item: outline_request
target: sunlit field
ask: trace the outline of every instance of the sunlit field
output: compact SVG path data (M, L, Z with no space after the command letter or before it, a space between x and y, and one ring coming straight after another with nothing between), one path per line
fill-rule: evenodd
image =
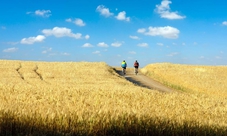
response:
M209 77L216 76L215 70L219 71L219 67L215 69L216 67L211 68L210 75L204 76L204 69L208 71L210 69L198 67L195 71L199 74L192 80L199 80L192 82L189 77L193 74L185 68L179 69L175 74L185 71L184 80L182 76L174 75L164 78L165 74L171 73L173 67L185 67L180 65L156 64L153 66L146 67L146 73L155 77L160 80L183 89L186 92L163 93L137 86L120 76L109 66L103 62L40 62L12 61L0 60L0 135L6 136L11 135L68 135L66 136L76 135L161 135L227 135L227 102L225 90L221 87L217 87L218 83L212 84L207 88L203 88L205 86L196 86L196 84L207 82ZM226 73L225 67L222 68L223 74L215 78L219 81L223 81L219 84L226 87L224 72ZM182 84L187 81L194 85L183 86ZM216 93L214 98L212 94L215 90L216 86L218 92L223 95ZM190 91L197 91L200 93L190 93ZM212 79L213 82L217 81Z
M163 63L159 64L151 64L142 69L143 73L169 86L182 91L194 93L206 94L211 96L212 97L222 97L227 98L227 66L202 66L184 65L174 64Z

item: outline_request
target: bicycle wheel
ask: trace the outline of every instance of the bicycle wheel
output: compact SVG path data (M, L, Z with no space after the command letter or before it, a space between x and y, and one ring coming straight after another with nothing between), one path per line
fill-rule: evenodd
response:
M135 73L137 76L138 72L138 68L135 68Z
M126 73L124 67L122 70L123 75L127 74Z

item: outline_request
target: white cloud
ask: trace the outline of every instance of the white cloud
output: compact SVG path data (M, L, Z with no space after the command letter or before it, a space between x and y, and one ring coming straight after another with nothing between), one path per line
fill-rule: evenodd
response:
M217 59L222 59L222 57L218 56L214 57Z
M66 56L70 56L70 54L65 52L66 53L61 53L61 55Z
M223 21L225 22L222 22L222 24L227 26L227 21Z
M157 43L158 46L164 46L164 44L162 43Z
M6 42L6 44L13 45L15 45L19 43L20 42Z
M101 42L97 44L97 46L102 47L108 47L108 44L104 43L105 42Z
M91 52L94 54L100 54L100 51L93 51L95 52Z
M124 11L121 12L120 11L116 17L117 20L121 20L130 21L130 17L126 17L126 12Z
M85 26L86 25L83 21L82 19L77 18L74 23L79 26Z
M132 39L138 40L141 39L137 36L130 36L132 35L128 36Z
M41 54L46 54L48 52L45 50L41 52L43 53Z
M42 51L42 54L45 54L52 51L52 48L47 48L46 50Z
M15 52L19 49L14 47L12 48L4 49L3 52L10 53Z
M134 51L129 51L129 54L136 54L136 52Z
M85 26L86 25L82 19L78 18L77 17L74 21L70 18L65 20L67 21L65 22L71 22L78 26Z
M150 46L146 43L139 43L138 46L143 47L147 47Z
M72 22L72 20L73 19L69 18L64 21L68 22Z
M139 33L143 33L147 30L144 28L140 28L142 29L138 29L137 32Z
M200 59L204 59L205 57L204 56L200 56Z
M84 48L89 47L93 47L93 45L89 43L85 43L82 47L86 47Z
M39 36L35 37L23 38L20 43L23 44L34 44L36 42L42 42L46 37L42 35L37 35Z
M85 39L89 39L90 37L91 36L87 35L86 34Z
M116 47L120 47L123 43L124 42L115 42L111 44L111 46Z
M170 20L177 19L182 19L186 18L186 16L182 16L177 13L179 12L171 12L171 10L169 4L173 3L172 2L168 0L163 0L161 3L161 5L156 5L156 9L155 9L158 14L160 14L161 18L172 19Z
M42 54L47 54L49 58L50 57L55 56L61 56L59 55L64 56L69 56L72 54L65 52L54 52L53 53L52 48L44 47L46 49L42 51Z
M71 29L70 29L63 27L55 27L52 29L46 29L42 30L42 33L46 35L47 36L55 35L53 36L58 37L71 37L76 39L80 39L82 38L82 34L78 33L74 34L75 33L72 33Z
M35 15L44 17L48 17L51 16L51 11L49 10L36 10L35 13ZM27 12L27 14L30 14L30 12Z
M173 39L177 39L180 32L177 28L172 27L168 26L164 26L166 27L150 27L149 26L148 31L146 29L142 28L143 29L138 29L138 31L136 32L143 33L144 35L157 36L162 36L166 38Z
M96 11L100 12L100 14L106 17L112 16L114 14L110 12L108 8L107 8L103 5L99 5L96 9Z
M167 56L171 57L175 56L179 54L178 52L174 52L167 55Z

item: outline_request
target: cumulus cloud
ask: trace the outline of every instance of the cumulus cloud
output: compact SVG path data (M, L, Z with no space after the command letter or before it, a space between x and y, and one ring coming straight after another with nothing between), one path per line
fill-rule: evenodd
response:
M165 38L173 39L177 39L180 32L177 28L172 27L168 26L164 26L166 27L149 27L148 30L144 29L145 28L140 29L139 28L137 32L140 33L145 34L143 35L156 36L163 36Z
M108 44L104 43L105 42L101 42L97 44L97 46L102 47L108 47Z
M71 37L76 39L80 39L82 38L82 34L78 33L75 34L71 31L72 30L64 27L55 27L52 29L46 29L42 30L42 33L46 35L47 36L52 36L52 35L56 37Z
M70 56L70 53L64 52L65 53L61 53L61 55L66 56Z
M173 52L167 55L167 56L171 57L175 56L179 54L178 52Z
M46 37L42 35L39 35L35 37L23 38L20 43L23 44L34 44L36 42L42 42Z
M130 36L132 35L128 36L132 39L138 40L141 39L137 36Z
M93 51L95 52L91 52L94 54L100 54L100 51Z
M69 18L64 21L68 22L72 22L72 20L73 19Z
M130 21L130 17L126 17L126 12L124 11L121 12L120 11L116 17L117 20L121 20Z
M145 28L141 28L136 31L139 33L143 33L147 30Z
M149 46L148 43L139 43L138 46L141 47L148 47Z
M91 36L87 35L86 34L85 39L89 39L90 37Z
M116 47L120 47L123 43L124 42L115 42L111 44L111 46Z
M163 46L165 44L161 43L157 43L158 46Z
M107 8L103 5L99 5L96 9L96 11L100 13L102 16L109 17L114 15L114 13L111 13L109 9L110 8ZM114 17L118 20L126 21L130 21L130 17L126 17L126 12L124 11L120 12L119 12L117 16Z
M52 48L47 48L46 50L42 51L42 54L45 54L52 51Z
M185 16L183 16L179 15L177 11L175 12L171 12L170 6L169 6L172 2L168 0L163 0L161 3L161 5L156 5L156 7L155 11L159 14L160 14L161 18L172 19L170 20L177 19L183 19L187 17Z
M73 23L78 26L85 26L86 25L82 19L78 18L77 18L74 20L73 20L70 18L65 20L67 21L65 22L69 22Z
M15 52L19 49L14 47L12 48L8 48L3 50L3 52L10 53Z
M108 8L107 8L103 5L99 5L96 9L96 11L100 12L100 14L106 17L112 16L114 14L110 12Z
M89 47L93 47L93 45L89 43L85 43L82 47L86 47L85 48Z
M74 23L79 26L85 26L85 24L82 19L77 18Z
M204 56L200 56L200 59L204 59L205 57Z
M222 59L222 57L218 56L214 57L217 59Z
M46 54L48 52L45 50L41 52L43 53L41 54Z
M48 17L51 16L51 11L49 10L36 10L35 13L35 15L44 17ZM26 13L28 14L32 13L30 12Z
M134 51L129 51L129 54L136 54L136 52Z
M223 21L225 22L222 22L223 25L227 26L227 21Z

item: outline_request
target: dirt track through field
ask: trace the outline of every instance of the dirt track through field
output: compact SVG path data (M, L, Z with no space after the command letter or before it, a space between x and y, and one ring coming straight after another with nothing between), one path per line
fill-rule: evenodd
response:
M167 87L160 83L144 75L140 72L136 75L135 76L134 69L132 68L128 68L127 67L125 76L122 72L122 69L120 68L115 68L116 72L120 75L124 77L129 81L139 86L144 87L155 90L157 90L161 92L173 92L173 90L171 88Z

